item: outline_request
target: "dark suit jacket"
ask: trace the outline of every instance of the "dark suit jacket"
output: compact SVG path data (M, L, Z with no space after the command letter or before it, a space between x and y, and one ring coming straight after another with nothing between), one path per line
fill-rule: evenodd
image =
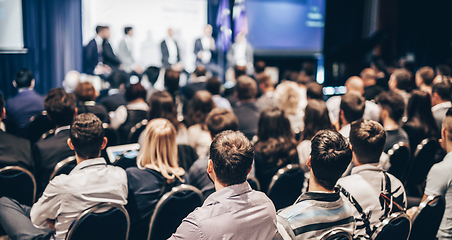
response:
M114 95L106 96L104 97L99 100L99 103L103 105L107 110L107 112L115 111L119 106L126 105L127 103L125 99L124 95L120 94L112 94Z
M257 133L258 122L260 113L259 108L256 106L254 101L252 102L247 102L243 103L239 102L233 108L233 110L238 119L239 125L239 131L243 132L248 139L251 140Z
M34 174L34 163L31 154L31 146L29 141L4 132L0 129L0 168L8 166L19 166L24 168L28 170Z
M14 97L8 100L5 105L6 111L6 115L11 119L15 121L20 129L24 129L30 121L30 118L44 110L44 98L37 93L33 90L26 90L21 92L20 92Z
M202 64L201 58L200 60L197 55L198 53L199 52L204 50L202 44L200 37L199 39L196 39L195 43L194 52L196 56L196 63L198 64ZM216 61L215 62L217 52L216 50L214 51L210 50L211 54L210 64L211 63L215 63Z
M48 136L44 139L38 141L33 148L33 156L35 161L36 171L36 175L38 187L38 192L40 193L44 190L47 185L49 181L50 176L53 171L56 164L62 160L70 156L75 156L75 152L69 148L67 144L67 140L70 134L70 129L60 131L57 135L52 134Z
M88 45L84 47L83 62L83 72L89 74L93 74L95 68L99 62L99 56L97 46L95 39L92 39L88 44ZM102 62L107 65L113 68L118 68L121 63L119 59L116 57L108 40L104 40L102 44L103 51L102 52Z
M171 65L168 61L169 57L169 53L168 48L166 42L166 40L165 40L161 43L162 61L162 66L165 68L170 67ZM180 60L180 58L179 49L176 41L175 43L177 51L177 57L178 63Z
M118 57L114 54L113 50L108 40L104 40L102 44L103 50L103 63L113 68L118 68L121 63L121 62Z

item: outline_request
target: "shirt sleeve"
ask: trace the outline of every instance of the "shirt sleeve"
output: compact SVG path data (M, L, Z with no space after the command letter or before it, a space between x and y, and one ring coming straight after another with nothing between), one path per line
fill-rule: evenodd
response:
M176 233L175 233L169 238L170 240L187 239L206 239L201 232L201 231L198 225L195 221L193 217L190 216L191 214L188 217L183 220L181 224L177 229Z
M49 183L40 199L33 206L30 213L30 217L32 222L36 227L40 228L44 228L48 227L46 223L46 219L57 219L58 210L60 209L61 202L60 193L58 185L58 181L59 177L57 177Z
M127 120L127 109L125 106L121 106L117 108L114 113L114 118L111 119L110 127L116 130Z
M436 164L431 169L428 174L426 183L425 194L430 196L433 195L439 195L444 196L448 187L450 179L450 174L446 171Z

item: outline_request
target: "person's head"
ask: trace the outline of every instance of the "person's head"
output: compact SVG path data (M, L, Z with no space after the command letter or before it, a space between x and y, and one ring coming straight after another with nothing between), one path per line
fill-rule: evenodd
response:
M59 127L69 125L73 122L74 118L77 113L76 102L74 95L66 93L63 88L55 88L50 90L45 98L44 103L45 109L49 118Z
M133 28L131 27L125 27L124 30L125 35L127 35L131 37L133 36Z
M324 100L323 87L323 85L319 84L316 82L308 82L310 83L306 84L307 89L306 92L306 96L308 100L311 99Z
M3 95L4 94L0 93L0 122L5 116L5 112L6 114L5 108L5 104L4 100Z
M376 84L376 73L374 69L370 68L365 68L365 69L361 71L360 76L362 79L364 83L364 86L367 87L372 86Z
M357 93L351 92L352 93L347 93L345 94L341 97L340 110L341 119L345 120L347 123L351 123L356 120L361 119L364 113L365 107L365 98L364 98Z
M208 37L211 37L212 35L213 30L211 25L207 24L204 28L204 35Z
M110 38L110 30L108 26L97 26L96 29L97 36L98 34L102 39L106 39Z
M34 78L32 72L26 68L22 68L16 73L15 78L13 82L13 84L16 88L20 89L21 88L33 88L34 86Z
M408 120L409 120L414 117L419 118L421 119L426 117L428 115L432 116L431 109L432 104L431 103L431 99L429 93L423 91L417 90L413 90L410 97L408 102L406 112L407 110L407 116Z
M377 122L370 120L361 119L352 123L349 137L353 152L354 158L359 164L378 163L382 152L384 148L386 139L386 134L384 129L382 125Z
M254 70L256 74L259 74L264 72L266 67L266 63L263 61L257 61L254 66Z
M223 131L229 130L236 131L238 130L238 120L235 114L230 110L223 108L215 108L207 115L206 120L206 124L212 138L213 138L219 133Z
M289 119L286 117L284 111L276 107L269 107L261 112L258 123L258 130L257 134L259 141L264 142L271 138L275 139L286 138L293 138L294 133L292 131Z
M168 92L172 94L172 95L177 91L179 90L180 73L171 69L172 68L167 68L169 69L166 69L164 77L164 84Z
M439 83L435 83L432 87L432 106L434 106L445 101L450 101L451 99L451 85L447 83L441 82Z
M247 176L251 169L254 157L254 153L253 146L249 140L245 137L243 133L236 131L227 130L216 135L210 146L210 159L208 165L207 171L209 175L214 181L219 183L224 186L229 186L243 183L247 180Z
M320 130L330 129L330 130L334 129L331 123L328 110L324 101L316 100L308 100L305 110L304 121L304 130L302 134L302 140L311 140L314 135Z
M270 77L270 76L267 75L262 73L262 74L257 75L256 79L258 83L260 88L261 88L264 93L275 90L274 89L274 85Z
M451 71L451 69L448 65L444 64L441 64L436 67L436 74L439 75L447 76L451 76L452 69Z
M168 31L168 36L172 38L174 33L172 28L169 28Z
M127 88L126 86L125 99L127 102L131 102L134 101L138 99L142 99L144 102L146 99L147 92L146 89L140 84L142 83L138 83L134 84L130 84Z
M399 94L393 91L386 91L388 92L383 92L379 94L376 98L376 102L379 104L380 108L380 115L382 120L386 120L384 119L389 118L391 119L397 123L400 121L404 114L405 110L405 102L402 96Z
M92 83L88 82L82 82L81 84L80 82L75 90L74 95L76 96L77 100L84 102L87 101L93 101L97 98L97 94L95 89Z
M168 180L176 178L181 179L181 177L185 172L178 164L178 153L176 141L176 131L172 123L166 119L158 118L150 121L147 125L145 131L144 129L145 138L137 158L137 164L138 168L143 169L147 168L158 169L161 174Z
M75 151L77 156L82 159L89 159L96 158L100 156L100 151L105 148L107 143L107 139L104 135L104 131L103 127L102 122L97 116L91 113L84 113L76 116L70 128L70 137L67 141L70 148Z
M147 77L149 81L152 85L153 86L158 79L160 73L160 69L154 66L153 66L146 68L145 72L144 72Z
M435 77L435 73L432 67L422 67L416 72L415 79L416 86L419 87L423 84L428 85L426 86L431 86Z
M396 69L391 75L389 80L388 83L390 89L393 90L399 89L400 90L406 90L410 87L411 79L411 74L408 70L404 69Z
M295 82L287 81L286 81L281 83L276 87L274 95L274 99L275 99L279 107L280 108L286 112L286 114L294 115L297 111L300 98L298 91L295 89L299 88Z
M221 91L222 82L217 78L219 77L212 77L208 79L206 83L206 90L212 94L213 95L219 95Z
M122 86L121 85L125 84L127 78L126 77L124 73L120 71L115 71L108 77L107 81L109 82L111 90L112 89L118 89Z
M156 91L149 97L148 104L150 108L148 119L150 120L158 118L164 118L169 120L175 127L177 131L180 123L177 118L176 108L172 96L168 92L164 91Z
M197 124L204 124L207 116L214 107L215 109L215 104L213 101L212 96L209 92L205 90L200 90L202 91L197 91L194 96L190 101L188 105L187 115L186 119L187 123L189 126Z
M246 66L242 66L236 65L233 67L234 72L234 76L237 81L239 77L242 76L246 75L246 70L247 72Z
M255 81L251 78L247 76L243 75L238 78L237 81L236 89L237 93L237 98L241 101L245 101L254 99L257 93L257 85Z
M80 73L77 71L74 70L70 71L66 74L62 84L65 89L65 91L70 93L74 92L76 88L80 82Z
M355 92L361 95L364 93L364 83L362 79L360 77L356 76L351 76L345 83L345 85L347 89L347 92Z
M451 150L452 152L452 108L450 108L446 113L446 114L442 122L441 135L441 139L440 143L443 149L445 149L448 154Z
M342 175L350 163L352 158L352 152L348 140L336 131L330 130L320 130L313 138L311 142L311 153L307 163L315 180L319 185L328 190L333 190L337 181Z
M205 67L201 65L200 65L196 67L193 73L194 73L196 77L206 76L207 71Z

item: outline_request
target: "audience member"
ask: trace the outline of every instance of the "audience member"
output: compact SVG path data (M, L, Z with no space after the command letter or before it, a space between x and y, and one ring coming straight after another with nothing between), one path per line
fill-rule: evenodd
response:
M74 70L70 71L66 74L62 84L64 88L67 93L73 93L80 82L80 73L77 71Z
M260 184L260 190L266 193L273 177L279 169L291 163L298 163L297 143L294 136L289 119L285 115L284 111L275 107L265 109L261 112L258 124L258 141L254 144L255 156L255 174Z
M34 162L31 156L31 146L29 141L18 137L0 130L0 169L4 167L11 166L19 166L25 168L34 174ZM6 112L4 107L5 103L2 95L0 92L0 123L5 116Z
M237 118L233 112L227 109L221 108L215 108L207 115L206 122L207 128L212 140L218 134L223 131L227 130L238 131L238 122ZM188 172L190 184L196 187L202 191L204 197L206 198L215 191L214 185L206 171L208 165L208 161L210 156L209 155L198 159L191 167Z
M116 71L111 74L107 80L109 82L110 86L110 87L106 92L105 96L98 99L101 104L106 108L108 112L110 112L114 111L119 107L127 104L123 92L125 87L126 79L124 72Z
M327 108L325 102L318 100L308 100L308 103L305 109L305 114L303 118L305 128L301 135L301 141L297 147L297 151L299 155L300 166L306 171L304 172L309 172L309 168L306 165L311 152L311 139L316 135L318 131L323 130L335 130L330 120Z
M181 91L182 93L185 97L187 101L191 100L193 98L197 91L204 90L206 89L206 81L207 79L206 74L207 72L205 67L201 65L197 66L192 75L191 82L184 86Z
M405 69L396 69L390 77L389 82L388 80L388 85L391 91L395 92L402 96L405 103L406 104L407 104L410 96L408 92L407 92L411 84L411 73Z
M236 95L239 101L233 108L233 110L238 119L239 123L239 130L244 133L247 138L251 140L257 133L257 128L260 110L255 103L255 98L257 91L257 86L255 81L251 78L247 76L242 76L237 79L236 91Z
M300 97L299 92L295 89L297 89L297 84L290 81L286 81L281 83L277 86L274 94L274 98L276 102L278 107L283 110L286 116L290 121L291 126L293 131L297 134L302 131L303 131L304 127L303 122L303 114L304 116L303 109L305 108L300 108L299 101L300 103Z
M431 138L440 139L440 131L437 126L436 122L433 116L431 109L431 103L430 94L427 92L419 90L414 90L411 92L411 96L408 103L407 112L407 120L402 127L408 135L409 138L410 148L413 154L416 150L419 143L423 140L427 138Z
M178 165L178 157L176 139L176 130L169 120L158 118L150 121L146 127L145 132L145 138L137 158L137 167L126 168L129 192L127 208L131 221L130 239L147 239L151 217L158 201L163 194L171 190L172 187L188 181L185 171Z
M55 166L59 162L70 156L74 156L74 151L70 148L66 142L70 135L70 127L78 111L76 107L76 101L74 96L65 92L63 88L56 88L51 90L50 90L44 101L45 108L50 119L56 125L56 129L37 142L33 148L33 154L36 170L36 176L38 192L38 196L44 189L48 183Z
M125 98L128 103L126 106L121 106L116 109L110 125L112 129L117 129L121 139L121 143L126 143L131 129L133 127L144 119L147 119L147 112L149 111L149 107L145 101L146 95L146 91L143 86L139 83L135 84L130 84L126 89Z
M434 70L430 67L422 67L416 72L415 79L416 86L422 91L424 91L430 94L431 96L432 92L432 88L433 81L435 77L435 74Z
M164 84L166 91L168 91L171 95L175 104L176 108L177 117L179 121L183 121L184 117L183 115L184 103L184 99L180 94L180 87L179 83L180 79L180 73L174 70L168 68L165 72L164 79Z
M20 135L22 136L26 135L24 131L30 120L30 118L44 110L44 98L41 96L34 90L35 82L33 75L31 71L25 68L23 68L16 73L13 85L17 88L18 92L16 96L8 100L5 105L6 112L6 116L12 120L17 123L17 126L20 130Z
M380 57L378 57L374 56L371 63L370 67L374 70L375 74L376 81L376 85L380 86L385 91L389 90L388 82L390 74L392 74L388 72L388 70L391 66L387 67L384 60Z
M339 123L341 127L339 131L344 137L348 138L350 133L350 124L358 119L362 119L364 114L366 105L365 104L366 100L360 95L353 92L344 94L341 98L340 107Z
M222 132L215 137L210 148L210 158L208 162L207 172L214 183L216 192L210 195L204 202L203 206L195 210L187 216L177 230L170 239L218 239L222 238L237 239L273 239L276 232L276 215L274 206L271 201L264 193L252 190L246 179L252 167L254 153L252 144L249 141L242 133L227 130Z
M124 170L107 164L105 159L99 157L101 149L105 148L107 142L101 122L93 113L77 115L70 128L70 138L64 141L75 153L77 165L68 175L64 174L57 176L51 181L41 197L31 208L20 204L15 200L4 197L0 199L0 223L11 239L65 239L67 231L80 214L85 210L103 202L109 202L122 205L127 204L127 178ZM75 107L75 100L73 106Z
M256 101L256 105L261 111L269 107L273 107L277 106L277 104L274 95L275 88L273 83L271 79L268 75L262 74L261 74L256 77L256 79L259 85L259 87L262 91L263 94Z
M96 104L95 100L96 100L98 94L97 93L93 85L89 82L82 82L76 87L74 94L78 102L77 106L78 110L78 113L92 113L96 115L101 121L105 123L109 123L109 116L107 111L105 107L100 104Z
M405 101L401 95L393 91L389 91L387 92L383 92L377 96L376 101L380 107L380 113L381 121L386 132L386 141L384 151L386 154L396 143L403 142L409 144L408 134L399 126L399 122L400 122L405 110Z
M225 98L220 95L222 84L218 77L212 77L207 80L206 85L206 90L212 94L212 98L216 106L216 107L221 108L232 109L230 102Z
M307 99L308 101L312 99L314 99L324 101L323 87L324 86L316 82L310 82L305 86L307 87L306 92Z
M307 102L307 84L311 82L312 82L312 78L304 71L300 73L294 72L291 74L296 76L291 76L291 80L292 78L298 85L298 87L294 88L298 93L299 97L299 101L298 108L303 110L306 106Z
M149 99L149 98L156 90L154 87L154 86L158 79L160 74L160 69L154 66L150 66L152 67L149 67L145 70L141 81L142 85L146 88L147 92L147 99Z
M364 83L364 90L363 97L370 101L370 100L374 100L377 95L381 93L384 89L381 86L377 85L376 74L374 69L370 68L365 68L362 72L361 70L360 76L362 79Z
M451 82L451 76L452 72L450 67L448 65L444 64L441 64L436 67L436 76L434 80L433 79L433 83L445 83L450 84Z
M383 127L375 121L362 119L351 123L350 140L352 152L352 160L355 166L352 170L351 175L338 180L338 185L343 192L348 193L345 197L353 200L352 204L357 204L362 208L354 207L354 215L357 220L354 238L364 237L369 238L383 218L388 217L390 211L398 208L389 209L390 207L381 195L383 194L393 201L393 205L397 205L404 209L407 205L405 190L400 180L383 170L379 164L380 157L383 151L385 145L386 135ZM388 190L381 186L389 186Z
M212 99L212 95L208 92L204 90L197 92L191 101L189 102L187 115L185 119L189 127L188 130L188 136L189 144L195 149L197 153L200 158L207 156L209 149L211 138L207 129L205 122L207 116L214 107L215 109L215 104Z
M355 221L351 207L343 201L338 191L334 189L337 181L350 163L352 156L349 141L336 131L326 130L321 130L316 134L312 140L312 148L311 155L307 163L310 170L309 188L307 192L302 194L293 205L279 211L277 217L277 224L278 232L274 239L320 239L325 235L334 230L339 229L347 232L353 234L355 227Z
M432 107L431 109L436 122L439 129L442 127L442 122L448 109L452 107L451 98L451 85L448 83L437 83L432 86L432 95L431 97Z

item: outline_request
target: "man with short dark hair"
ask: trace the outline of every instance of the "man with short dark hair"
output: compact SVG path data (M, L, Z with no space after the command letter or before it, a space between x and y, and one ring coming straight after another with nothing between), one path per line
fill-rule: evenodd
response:
M256 105L259 107L260 111L264 110L265 108L272 107L277 105L276 100L274 96L275 89L274 84L269 76L264 73L260 73L262 74L257 75L256 80L259 85L259 87L262 91L262 96L259 97L256 101Z
M70 156L74 156L74 151L70 149L66 142L69 137L70 129L71 124L78 111L76 107L76 101L74 95L66 93L63 88L55 88L50 90L45 99L45 106L47 114L51 121L55 123L56 129L51 131L43 138L38 141L33 148L33 155L36 167L36 176L38 191L38 196L42 192L49 181L50 176L56 164L60 161Z
M415 75L415 82L417 87L422 91L429 92L427 93L432 94L432 84L435 77L435 73L433 69L433 68L426 66L428 67L423 67L418 70Z
M432 113L439 128L440 130L442 126L442 122L448 109L452 107L451 98L451 86L449 83L439 82L441 83L437 83L432 86L432 92L431 96L432 102Z
M137 72L141 74L143 70L141 68L138 64L137 66L134 56L135 46L133 39L134 32L133 28L129 26L124 28L124 37L120 42L117 54L119 59L121 60L122 65L122 69L128 73L134 72L137 73Z
M102 104L107 110L109 112L115 111L118 107L127 104L123 93L125 88L125 84L127 79L126 77L127 73L120 71L115 71L108 77L107 81L110 83L110 88L106 90L100 91L103 96L98 98L98 102Z
M340 110L339 119L341 127L340 132L344 137L348 138L350 133L350 124L354 121L362 118L365 110L366 104L365 106L366 101L363 97L358 94L351 92L346 94L342 96L340 106Z
M44 98L37 93L34 89L35 84L35 80L31 71L25 68L23 68L16 73L15 78L13 84L18 90L18 94L14 97L8 100L5 105L6 113L7 117L16 122L20 130L19 134L22 136L26 136L24 130L30 120L30 118L44 110Z
M350 140L352 148L352 161L355 166L352 170L351 175L338 180L338 185L351 195L356 201L362 209L361 213L355 207L354 212L355 219L361 219L361 221L357 221L357 226L354 237L368 236L372 235L373 230L380 221L381 217L387 217L389 205L387 206L380 200L380 193L387 192L392 198L395 203L404 208L407 206L405 190L402 183L397 178L390 174L385 172L379 164L381 154L385 145L386 135L383 127L377 122L370 120L364 120L362 119L351 123ZM369 222L362 222L362 213L367 214ZM382 189L382 186L386 186L386 180L390 185L390 189Z
M238 119L239 123L239 130L244 133L247 138L251 140L257 133L257 128L260 111L259 110L255 103L255 97L257 93L257 85L255 81L251 78L247 76L242 76L237 79L236 92L237 99L239 100L233 108L233 110Z
M362 79L364 83L364 91L363 95L366 99L367 100L372 100L379 94L384 90L381 86L377 85L377 79L375 70L371 68L365 68L365 69L361 71L360 76Z
M271 201L264 193L252 190L247 181L247 176L252 167L254 155L253 146L245 136L241 133L228 130L220 133L215 136L210 148L210 160L208 161L207 172L214 183L216 191L205 200L203 206L198 208L187 216L177 230L170 239L258 239L262 240L269 239L273 239L276 232L276 215L274 206Z
M116 57L108 40L110 37L110 30L108 26L96 26L96 37L89 42L87 46L84 47L83 64L83 72L92 75L100 75L108 73L112 68L117 69L122 62ZM105 67L106 64L109 67Z
M70 129L70 137L65 142L71 149L75 150L77 165L68 175L62 174L52 179L42 196L31 208L20 204L15 200L6 197L0 198L0 223L11 239L51 239L65 239L66 234L71 225L77 218L81 212L103 202L109 202L123 205L127 204L127 177L125 171L121 168L108 165L104 159L99 157L101 149L105 148L107 142L101 122L93 113L77 115Z
M210 92L212 95L212 99L214 102L216 107L219 108L223 108L230 109L232 108L230 102L225 98L220 95L222 86L222 84L218 77L212 77L207 80L206 85L206 90Z
M191 77L190 82L181 89L181 93L185 96L187 102L193 98L197 91L204 90L206 89L206 82L207 78L206 76L207 72L206 68L202 65L198 65L195 69Z
M333 230L340 229L352 234L355 229L355 220L353 216L352 207L343 201L338 191L334 189L337 181L350 163L352 154L348 140L339 133L331 130L321 130L312 138L311 154L306 164L310 170L309 188L307 192L301 195L296 202L291 206L278 211L277 220L278 233L274 239L320 239Z
M389 91L387 92L383 92L377 96L376 101L380 107L380 117L384 128L386 132L386 143L384 148L384 152L387 153L396 143L403 142L409 144L408 136L406 132L400 127L399 128L399 123L404 114L405 110L405 101L401 95L393 91Z
M391 75L389 80L388 83L389 89L397 93L403 97L405 104L407 104L410 97L410 95L407 91L409 88L411 84L411 74L408 70L404 69L396 69Z

